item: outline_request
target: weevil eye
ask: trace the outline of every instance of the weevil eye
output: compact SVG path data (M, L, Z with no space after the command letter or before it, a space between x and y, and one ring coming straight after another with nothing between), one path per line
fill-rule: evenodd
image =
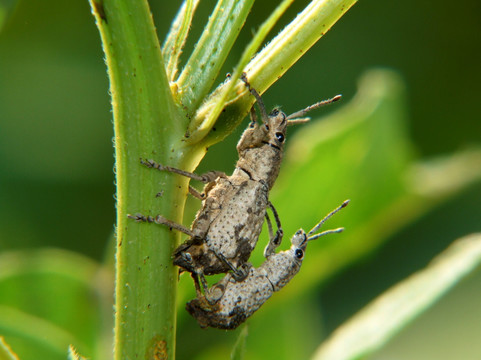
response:
M183 254L184 259L189 263L192 263L193 262L192 255L189 253L187 252Z
M278 141L282 143L284 141L284 137L283 133L279 132L278 131L275 135Z
M303 258L304 254L304 252L300 249L296 249L295 251L295 255L298 260L299 258L299 260Z
M280 111L278 110L280 109L273 109L269 115L269 116L274 117L278 115Z

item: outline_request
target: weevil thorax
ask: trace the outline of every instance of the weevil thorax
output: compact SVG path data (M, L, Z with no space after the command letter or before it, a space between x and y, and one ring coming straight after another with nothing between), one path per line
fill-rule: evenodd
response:
M279 110L275 109L269 115L266 123L260 125L252 122L244 132L237 146L239 157L236 167L236 172L246 172L251 179L258 181L263 181L267 183L270 190L278 176L282 159L288 121L285 114Z
M304 230L300 229L296 233L291 239L291 246L288 250L280 252L269 257L262 266L266 268L267 275L275 291L279 291L283 287L299 272L307 245L307 236Z

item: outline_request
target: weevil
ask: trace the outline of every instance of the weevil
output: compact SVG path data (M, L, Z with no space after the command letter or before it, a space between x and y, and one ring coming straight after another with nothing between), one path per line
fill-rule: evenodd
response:
M291 239L291 245L290 249L276 253L274 248L272 248L263 264L257 268L251 267L246 278L241 281L235 281L230 273L209 289L209 297L200 294L194 299L186 304L186 309L198 322L201 327L213 327L223 329L235 329L255 312L271 297L273 293L283 288L300 270L308 242L328 234L342 232L343 228L334 229L316 233L326 220L348 204L349 200L345 200L342 204L327 215L307 234L303 229L299 229ZM218 301L213 301L216 297Z
M255 97L260 110L262 124L258 123L254 106L250 110L251 121L237 145L239 157L233 174L229 176L221 172L213 171L200 175L156 163L152 160L141 160L142 164L155 169L171 172L206 183L202 194L190 186L189 193L202 200L202 205L190 229L167 219L161 215L153 216L145 216L141 214L129 215L134 220L161 224L185 233L190 237L174 251L174 264L191 273L198 291L200 280L206 292L208 287L204 276L232 271L232 277L238 281L244 279L249 271L248 259L257 242L265 217L270 229L271 223L266 211L268 207L272 210L277 226L276 234L271 234L268 247L275 248L282 238L283 233L280 221L274 206L268 200L269 192L278 176L282 158L287 126L307 122L309 118L302 118L307 112L338 100L340 95L310 106L289 116L277 109L268 114L261 97L250 85L244 74L242 78L251 94Z

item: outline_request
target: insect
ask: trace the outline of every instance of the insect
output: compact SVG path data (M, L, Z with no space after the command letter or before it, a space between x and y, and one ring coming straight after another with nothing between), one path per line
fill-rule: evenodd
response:
M268 115L261 97L250 85L244 74L243 79L251 94L255 97L260 110L262 124L259 124L254 107L250 111L251 121L237 145L239 157L233 174L229 176L221 172L214 171L199 175L156 163L152 160L141 160L142 164L158 170L171 172L206 183L202 194L193 188L188 188L191 194L202 200L203 204L190 228L173 222L160 215L153 217L140 214L128 216L134 220L165 225L189 235L189 239L179 246L174 253L174 264L191 273L198 291L199 289L199 278L206 293L208 286L204 276L232 271L232 277L239 282L247 276L250 266L247 261L257 242L265 217L270 229L271 223L266 211L267 207L272 210L277 227L276 233L271 235L268 247L275 248L282 238L283 233L280 221L274 206L268 200L269 192L278 176L282 158L287 126L305 122L310 119L302 117L309 111L338 100L340 96L320 102L288 116L276 109Z
M268 253L265 262L258 268L251 267L247 277L242 281L234 281L230 273L209 289L210 293L210 300L201 294L196 298L186 304L187 311L197 320L201 327L213 327L223 329L235 329L264 304L271 296L275 292L281 289L297 274L301 267L308 242L328 234L342 232L343 228L328 230L315 234L327 219L347 205L350 200L346 200L341 205L326 216L307 234L302 229L298 230L291 239L291 246L288 250L275 253L275 249ZM217 297L217 302L211 301Z

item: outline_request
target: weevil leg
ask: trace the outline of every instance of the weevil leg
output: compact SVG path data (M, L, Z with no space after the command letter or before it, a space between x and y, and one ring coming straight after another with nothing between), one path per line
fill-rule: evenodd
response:
M208 305L214 305L222 296L225 290L225 287L220 285L216 284L210 288L209 289L208 284L203 273L199 273L196 277L198 279L199 277L204 291L204 296L205 300L210 304ZM197 280L196 287L197 297L201 300L202 294L200 291L197 287L199 285L198 280Z
M252 88L247 78L246 73L241 74L241 79L245 84L251 94L255 97L260 110L262 120L266 125L268 122L268 116L266 108L260 95L254 88Z
M266 211L265 217L268 229L269 235L269 237L270 241L274 237L272 225L270 218L267 212Z
M200 200L204 200L206 197L205 193L200 193L198 190L191 186L189 186L189 193L196 198Z
M210 171L200 175L172 167L163 165L152 160L146 160L140 159L141 164L150 168L156 169L160 171L166 171L178 174L204 183L209 183L215 181L219 177L226 177L226 174L224 172L216 171Z
M266 212L266 219L268 224L270 241L264 250L264 257L267 258L275 253L275 251L282 241L283 235L283 230L281 224L280 219L276 210L272 203L268 201L268 207L272 210L276 223L278 229L277 230L275 235L273 235L272 226Z
M196 293L196 294L199 299L202 295L202 292L200 288L199 280L199 276L195 273L191 273L191 276L194 282Z
M227 260L223 254L220 254L216 252L213 253L232 270L231 276L236 280L234 281L240 281L244 280L247 276L252 265L249 263L245 263L241 265L237 268L228 260Z
M230 274L225 275L220 281L213 285L210 289L206 291L204 296L208 303L212 306L216 304L222 297L224 295L227 284L230 280L231 276Z
M186 234L191 237L194 237L194 233L191 230L180 224L178 224L172 221L167 219L160 215L154 216L156 217L149 216L145 216L141 214L137 214L133 215L128 214L127 217L136 221L141 222L155 223L160 225L164 225L172 229L175 229L181 232Z
M257 122L257 114L253 105L250 110L250 116L251 120L250 125L251 128L254 127Z

